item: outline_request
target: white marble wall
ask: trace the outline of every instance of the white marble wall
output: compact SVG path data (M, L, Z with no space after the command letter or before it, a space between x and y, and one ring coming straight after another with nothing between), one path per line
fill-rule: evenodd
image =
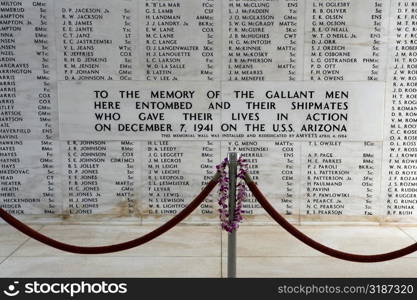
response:
M2 0L2 21L0 25L0 206L26 220L46 222L160 223L176 214L200 191L214 173L215 167L230 151L237 151L248 159L250 172L273 205L293 222L415 222L417 187L415 165L415 71L417 67L412 33L417 27L407 21L413 16L408 1L386 0L240 1L236 0L166 1L151 0L55 1L46 0L33 2ZM202 224L218 222L215 191L187 221ZM262 223L271 221L251 195L244 204L245 222ZM183 103L181 108L147 109L142 103ZM138 131L118 130L120 124L141 124L149 129ZM170 98L165 91L179 91L178 97ZM266 91L277 91L277 97L268 97ZM311 93L311 97L300 96L300 92ZM150 91L162 91L157 98Z

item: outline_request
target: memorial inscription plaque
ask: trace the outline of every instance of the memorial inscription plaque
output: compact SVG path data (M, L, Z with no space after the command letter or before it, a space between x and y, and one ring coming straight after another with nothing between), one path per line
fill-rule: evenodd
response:
M250 173L277 209L294 222L332 221L337 222L417 222L417 90L416 1L404 0L52 0L30 1L0 0L0 207L26 220L78 222L162 222L181 211L210 179L217 164L231 151L237 151L248 159ZM214 192L187 221L201 224L218 222L216 196ZM266 214L251 195L243 205L247 222L269 222Z

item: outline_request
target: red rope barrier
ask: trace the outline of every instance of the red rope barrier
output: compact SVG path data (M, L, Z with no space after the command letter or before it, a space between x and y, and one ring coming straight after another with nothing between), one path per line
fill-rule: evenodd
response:
M186 207L182 211L167 222L149 233L139 238L118 244L105 246L89 247L77 246L63 243L48 237L34 230L9 214L4 210L0 208L0 217L13 227L32 238L37 240L42 243L61 250L73 253L84 254L101 254L121 251L136 247L150 241L171 229L183 220L194 210L199 206L210 193L217 184L219 177L218 172L213 178L195 199Z
M398 250L386 253L374 255L365 255L353 254L336 250L321 244L307 236L292 225L274 209L274 208L268 201L252 180L248 174L246 174L245 181L249 189L261 205L275 221L297 239L311 247L327 255L340 259L350 261L367 263L387 261L407 255L417 250L417 243Z

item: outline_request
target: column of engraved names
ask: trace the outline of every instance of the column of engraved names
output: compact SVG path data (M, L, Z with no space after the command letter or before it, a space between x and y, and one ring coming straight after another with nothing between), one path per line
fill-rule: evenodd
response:
M139 46L142 57L142 68L145 79L150 81L195 80L211 81L220 79L221 63L221 16L219 8L222 2L218 0L188 1L189 2L171 0L167 1L148 0L140 3L140 24L141 42ZM182 160L177 166L161 161L165 158L156 159L149 165L145 163L142 166L145 184L143 191L143 213L149 212L150 217L176 213L204 187L213 174L214 169L220 158L219 154L218 143L209 141L204 142L196 141L176 142L172 141L167 144L175 147L171 155L182 155L183 157L171 158ZM189 131L197 132L198 136L206 136L215 125L215 121L209 120L217 111L210 113L204 113L194 107L200 107L201 103L193 103L193 111L187 114L182 132L179 136L196 136ZM213 217L213 199L210 195L203 203L197 213ZM158 173L172 176L182 176L180 182L188 182L191 186L178 186L176 181L167 182L163 185ZM156 181L145 178L149 174L157 175ZM196 97L195 102L206 102L200 97ZM145 143L142 151L148 154ZM147 142L152 144L157 142Z
M295 0L276 1L268 0L229 0L224 2L224 19L223 24L224 40L223 44L225 52L223 61L224 75L223 80L241 80L245 81L262 80L301 80L301 74L297 69L301 68L300 60L302 53L302 34L300 33L299 14L302 9L302 2Z
M168 1L154 0L147 0L141 3L141 44L144 75L146 80L214 80L219 78L220 67L218 61L221 56L219 49L219 38L218 29L220 15L216 13L220 2L216 0L191 1L187 2L172 0Z
M223 3L223 48L225 52L223 62L223 80L238 81L298 80L302 79L303 33L302 35L303 21L304 1L272 1L264 0L246 1L230 0ZM297 213L297 204L295 200L299 189L295 184L298 173L297 169L299 162L285 155L292 155L298 159L299 144L293 143L289 146L292 150L288 153L285 145L279 150L281 141L276 144L264 141L249 141L249 143L256 143L256 147L250 144L246 147L242 144L241 153L248 156L251 173L259 183L273 202L275 207L289 215ZM244 136L251 136L262 135L266 128L265 122L270 118L263 119L260 112L276 112L277 123L285 122L286 113L277 108L276 103L265 101L261 98L245 99L249 102L243 107L243 99L248 97L239 100L241 106L238 109L234 108L231 121L244 128ZM264 212L249 193L248 202L244 204L245 215L264 215ZM276 131L287 131L281 125L275 124ZM243 88L245 96L252 92ZM284 176L281 172L291 173ZM285 116L283 121L278 116ZM228 121L223 118L223 123Z
M307 80L344 81L385 80L385 66L387 21L388 1L378 1L366 2L353 0L339 1L317 0L319 1L307 1L306 12L306 28L305 45L306 49L304 77ZM372 160L371 164L364 163L360 174L361 180L357 180L358 176L351 176L354 180L345 184L352 186L349 191L339 198L335 197L333 202L329 200L332 181L326 182L314 181L312 176L303 171L303 176L310 176L302 179L311 185L307 190L307 204L304 200L302 206L308 214L336 215L341 214L351 215L355 214L367 216L379 213L377 196L380 177L374 169L380 169L380 160L366 157L363 160ZM358 157L369 154L367 144L372 144L377 149L382 149L382 142L365 142L361 144L354 142L342 142L347 148L354 147ZM341 159L341 165L336 168L351 170L353 163L348 153L343 154L336 152L332 154ZM324 159L326 155L330 155L329 149L325 149L321 154L315 145L303 143L303 150L307 153L311 152ZM326 175L333 170L319 170L318 173ZM330 186L313 186L322 184ZM372 156L380 156L376 152ZM351 115L345 115L350 120ZM363 195L358 198L356 194ZM340 198L350 199L345 201Z
M357 81L362 80L384 80L385 58L386 50L383 44L386 40L386 14L388 10L388 3L384 0L372 1L342 0L338 1L326 0L307 1L306 34L305 40L307 50L305 60L305 79L316 80L330 80L334 81L343 80Z
M133 70L135 69L134 54L132 43L135 39L135 34L132 29L135 21L133 14L134 7L130 2L112 1L95 2L91 1L74 1L64 2L57 8L59 19L59 36L58 45L59 49L58 53L60 80L129 80L134 77Z
M134 167L135 162L133 150L134 146L133 142L127 141L122 141L120 143L108 143L104 141L67 141L65 154L66 160L68 200L67 215L73 215L116 214L120 217L123 216L128 217L136 212L136 202L134 198ZM111 170L111 177L108 176L108 170Z
M417 1L393 1L391 26L393 39L391 46L391 65L389 69L389 77L388 81L390 92L386 108L386 118L388 123L385 128L387 137L384 145L385 149L384 156L387 160L385 171L386 197L386 216L393 217L416 216L417 170L416 164L417 160L417 131L416 126L417 106L416 87L417 71L416 47L415 42L417 27L415 21Z
M138 53L134 52L137 38L136 23L137 25L136 12L137 7L133 1L72 1L58 3L57 8L59 31L57 43L61 50L58 56L60 80L76 80L88 85L88 81L115 80L128 80L137 79L138 69ZM113 213L123 217L135 214L136 202L134 195L135 153L136 143L129 141L68 141L69 151L64 153L64 161L68 160L68 164L64 164L68 177L68 182L64 185L68 187L69 210L70 214L90 215L98 213L103 214ZM104 122L111 119L114 111L102 109L95 116L98 122ZM106 104L98 98L93 104L100 108ZM95 154L94 147L98 147Z
M122 175L119 180L115 180L115 185L120 189L116 193L116 197L120 197L121 205L119 206L122 213L126 216L134 215L139 212L138 202L135 196L135 169L137 165L135 159L136 149L140 147L140 144L132 141L120 141L120 151L117 151L112 158L111 161L117 164L121 164L124 166L122 170Z
M68 184L68 205L66 213L70 215L79 214L86 215L90 215L94 212L99 209L99 199L102 193L99 186L100 170L100 164L104 162L107 155L107 149L105 142L95 141L67 141L66 153L66 165Z
M298 207L296 200L297 187L295 186L298 174L294 171L299 162L295 154L299 143L287 141L262 141L230 141L224 143L223 148L225 155L230 152L237 152L244 158L248 164L248 171L254 181L258 183L268 199L270 199L275 208L287 215L292 215L297 213ZM243 211L245 215L258 215L263 213L262 208L249 191L246 199L243 204Z
M53 26L50 16L51 5L50 1L40 1L28 3L21 1L2 1L0 8L0 164L0 191L1 207L14 214L54 214L60 211L56 201L56 162L55 158L57 145L53 140L56 134L56 115L55 92L51 85L54 75L52 63L49 58L54 55L49 28Z
M143 212L154 216L161 215L174 215L183 209L194 196L198 194L200 187L206 185L214 174L215 166L219 159L213 142L207 141L199 142L185 141L181 142L173 141L148 141L143 153L144 161L144 167L147 173L143 178L146 180L146 189L145 196L149 202L143 202ZM203 203L197 211L198 214L209 215L213 214L213 199L210 195Z
M51 72L51 53L49 45L50 33L50 27L54 25L48 18L52 9L50 1L31 3L39 14L39 23L35 26L33 40L36 47L35 53L40 63L40 67L36 77L39 81L41 86L37 99L39 104L37 107L37 114L39 118L39 122L41 133L41 151L42 155L40 159L42 167L46 172L46 184L47 191L42 193L43 199L49 203L44 203L45 208L43 212L51 214L57 213L60 209L56 204L56 199L55 174L57 159L54 153L58 145L53 141L56 137L57 131L57 124L56 97L55 92L52 88L51 79L52 75L55 80L55 71ZM53 63L52 67L56 66Z
M303 196L305 196L305 201L303 209L306 215L320 215L324 216L328 215L335 216L343 215L360 216L371 216L376 215L379 211L376 199L379 192L379 166L378 162L380 158L381 145L379 143L367 142L322 142L307 142L303 144L303 151L304 162L302 165L302 172L305 176L303 185L305 189Z

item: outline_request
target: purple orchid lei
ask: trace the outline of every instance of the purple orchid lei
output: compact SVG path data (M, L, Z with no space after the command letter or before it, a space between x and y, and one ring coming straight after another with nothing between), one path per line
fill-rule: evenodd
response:
M237 176L238 180L237 187L236 199L236 203L233 220L229 222L228 204L229 178L226 169L227 164L228 166L228 158L225 158L222 163L216 166L216 169L220 172L219 185L219 198L218 203L220 207L219 210L221 226L226 231L231 233L239 227L239 223L243 220L242 214L242 210L243 202L247 195L246 190L246 186L244 181L244 177L247 172L247 165L246 160L241 157L237 161L239 169Z

